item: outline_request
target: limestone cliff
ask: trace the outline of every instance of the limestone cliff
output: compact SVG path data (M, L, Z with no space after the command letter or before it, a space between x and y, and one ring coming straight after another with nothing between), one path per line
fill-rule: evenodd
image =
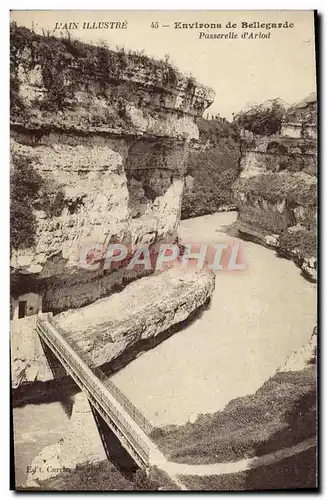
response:
M165 61L157 61L140 54L117 52L68 39L41 36L13 24L11 28L11 51L10 64L11 86L11 148L14 169L19 172L27 163L37 177L39 188L31 200L21 200L23 214L31 228L24 239L14 243L11 262L13 271L12 293L15 298L25 292L37 292L43 298L43 310L57 312L91 303L129 281L124 270L106 271L101 269L93 272L81 270L79 264L81 249L90 244L98 243L106 245L112 241L131 244L174 240L179 220L184 180L184 167L189 140L198 138L198 130L194 120L213 102L214 92L183 75Z
M213 91L184 76L166 61L156 61L141 54L118 52L68 39L39 35L13 24L11 28L11 151L12 155L11 190L11 267L12 324L11 341L13 386L50 381L52 377L35 330L35 315L38 311L58 313L66 311L67 318L83 318L85 325L78 333L79 341L96 365L110 362L139 341L153 337L183 321L210 298L214 287L214 277L209 274L193 273L184 276L168 271L151 277L151 282L144 276L152 272L141 265L129 272L123 262L114 268L104 268L102 254L96 258L97 270L82 269L80 260L83 249L99 244L105 247L112 242L126 244L131 257L136 244L146 243L155 248L157 243L175 241L179 222L189 140L197 140L198 130L195 120L214 99ZM99 326L103 313L108 313L108 318ZM112 331L115 317L117 332ZM141 277L140 283L128 284Z
M275 247L280 254L291 258L298 264L309 279L316 281L316 243L317 171L316 126L316 103L315 96L310 96L299 104L290 108L284 117L280 134L261 136L244 131L241 144L240 175L233 188L239 212L237 228L244 235L266 245Z

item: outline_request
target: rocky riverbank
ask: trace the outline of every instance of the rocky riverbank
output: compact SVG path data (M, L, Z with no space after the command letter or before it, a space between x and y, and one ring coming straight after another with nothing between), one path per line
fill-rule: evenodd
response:
M61 473L74 471L79 464L96 464L106 459L105 453L103 447L87 398L82 392L74 397L73 405L73 409L69 424L70 431L65 435L55 444L44 448L33 460L29 467L26 487L38 487L40 482L59 475Z
M279 254L294 261L302 269L304 277L316 282L317 276L317 151L316 130L317 110L316 96L312 95L287 111L284 117L280 133L267 136L261 136L245 131L242 136L241 145L240 176L234 184L233 190L239 214L236 226L242 235L254 241L276 249Z
M121 292L100 300L87 307L68 311L55 316L54 321L66 332L66 336L89 361L94 366L106 365L109 370L115 367L112 363L116 360L116 368L124 363L124 358L129 359L137 355L138 349L147 349L147 340L151 346L151 339L163 340L169 332L178 331L178 327L205 305L213 293L215 282L215 274L205 271L197 272L173 268L142 279L130 284ZM30 383L51 383L53 376L48 364L35 328L35 317L29 317L12 322L11 360L12 368L12 387L19 390ZM63 380L64 386L69 386L69 381Z
M231 400L223 410L212 414L199 415L195 421L184 426L169 426L155 429L152 433L152 437L171 461L189 464L209 464L230 462L265 454L295 445L311 437L316 435L316 353L317 337L315 329L310 341L292 354L270 379L265 382L255 394Z

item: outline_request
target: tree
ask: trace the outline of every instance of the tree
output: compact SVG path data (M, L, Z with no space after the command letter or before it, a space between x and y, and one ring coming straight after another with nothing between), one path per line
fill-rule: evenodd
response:
M64 203L64 194L62 188L55 180L50 178L44 179L36 169L34 164L37 160L13 153L11 159L10 186L10 231L11 247L14 249L30 247L34 245L37 226L37 222L34 210L43 210L49 218L60 215L63 209Z
M239 127L259 135L272 135L280 132L283 114L285 114L285 108L280 103L273 101L271 107L256 106L248 111L240 113L234 116L234 122L236 122Z
M38 197L38 193L42 185L42 177L34 170L31 159L21 157L20 155L12 155L12 161L10 177L10 194L11 198L10 211L10 235L12 248L24 248L33 246L36 229L36 219L33 210L33 205Z

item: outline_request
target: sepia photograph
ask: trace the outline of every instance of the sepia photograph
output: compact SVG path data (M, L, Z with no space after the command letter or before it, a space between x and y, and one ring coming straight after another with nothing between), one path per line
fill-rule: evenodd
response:
M10 15L10 320L11 490L26 492L238 491L318 491L317 352L318 325L317 296L317 197L318 165L317 128L317 53L319 18L314 10L11 10Z

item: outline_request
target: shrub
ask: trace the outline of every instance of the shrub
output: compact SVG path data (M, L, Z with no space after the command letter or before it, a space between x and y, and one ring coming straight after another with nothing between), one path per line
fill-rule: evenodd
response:
M10 195L11 199L10 208L10 233L11 247L15 249L21 249L30 247L34 245L37 226L37 222L34 209L44 210L49 218L60 214L64 205L64 194L62 190L54 180L46 180L35 170L33 161L38 161L18 154L13 154L10 177Z
M285 109L280 103L272 102L272 106L268 108L264 108L260 106L256 106L246 112L242 112L235 116L234 119L238 126L244 129L260 135L272 135L280 132L282 123L282 119L285 113Z
M182 209L182 218L186 218L199 216L216 212L223 205L229 205L232 201L232 193L231 188L238 175L239 151L238 132L236 128L230 124L227 120L217 117L209 121L199 117L197 121L200 134L199 141L201 146L207 149L191 150L187 163L186 175L193 177L193 186L184 190Z
M31 159L16 155L12 155L12 165L10 177L10 194L11 198L10 213L10 230L11 246L16 249L29 247L33 245L36 231L36 219L33 210L33 206L38 196L38 193L42 185L42 177L34 170Z
M280 235L279 242L280 246L280 250L291 251L297 250L302 257L311 257L316 256L317 246L317 239L316 232L312 230L308 230L304 228L296 231L290 232L285 231Z

